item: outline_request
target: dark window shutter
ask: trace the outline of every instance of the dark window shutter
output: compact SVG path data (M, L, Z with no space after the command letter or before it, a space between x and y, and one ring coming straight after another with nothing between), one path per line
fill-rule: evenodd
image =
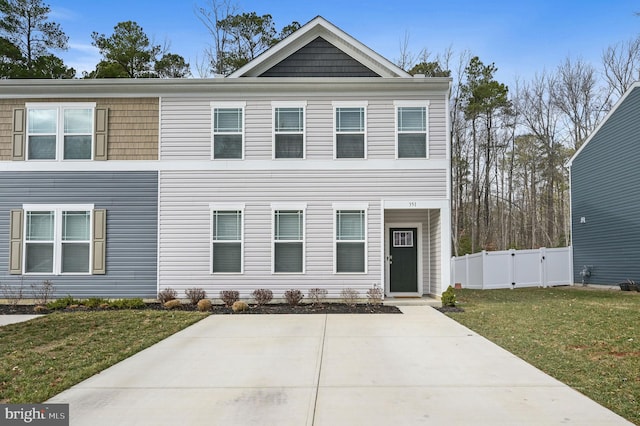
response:
M21 161L25 160L26 130L26 112L25 108L17 108L13 110L12 136L12 160L17 161Z

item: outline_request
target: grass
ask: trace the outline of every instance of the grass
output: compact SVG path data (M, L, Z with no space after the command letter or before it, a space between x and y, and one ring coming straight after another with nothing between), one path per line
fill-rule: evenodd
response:
M587 289L572 287L558 287L545 289L487 290L455 290L459 304L466 312L447 314L452 318L501 346L514 354L632 422L640 424L640 317L640 293Z
M124 310L118 311L55 313L27 322L0 327L0 403L39 403L85 379L198 321L208 315L196 312L177 312L142 310Z

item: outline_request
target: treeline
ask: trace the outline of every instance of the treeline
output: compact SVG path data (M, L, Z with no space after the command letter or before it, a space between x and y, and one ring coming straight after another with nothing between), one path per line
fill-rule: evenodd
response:
M51 8L41 0L0 0L0 78L76 78L77 70L67 66L56 53L68 49L68 37L59 24L50 19ZM217 74L226 75L239 68L300 27L299 22L293 22L277 31L271 15L258 15L254 12L240 12L237 6L229 0L211 0L206 4L195 8L195 15L206 27L211 37L211 44L203 52L202 61L196 64L199 75L203 77ZM111 35L91 33L92 45L98 49L102 58L93 71L82 70L82 78L183 78L192 76L191 66L181 55L170 52L168 40L164 45L154 44L139 24L133 21L124 21L116 24Z
M512 88L496 80L496 64L486 64L467 51L456 55L450 50L433 58L426 52L412 56L403 44L397 63L414 72L437 76L449 76L452 70L454 79L450 101L452 158L452 213L453 255L460 255L485 250L495 250L566 246L570 244L569 191L567 162L624 92L640 77L640 37L605 48L599 65L590 64L581 59L567 58L553 70L537 72L529 81L517 81Z

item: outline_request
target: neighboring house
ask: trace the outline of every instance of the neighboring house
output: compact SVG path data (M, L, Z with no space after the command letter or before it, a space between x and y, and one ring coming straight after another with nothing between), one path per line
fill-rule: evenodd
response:
M389 296L440 295L449 284L450 236L448 78L412 77L319 16L227 78L164 80L7 80L0 82L0 242L0 283L15 285L52 279L59 296L154 297L159 289L200 287L216 298L220 290L238 289L244 298L257 288L269 288L279 297L288 289L326 288L334 298L346 287L364 293L377 284Z
M635 83L622 97L567 164L570 168L571 212L574 281L578 283L583 281L582 270L587 269L586 283L611 285L630 279L640 281L640 215L636 209L640 204L640 122L640 83Z

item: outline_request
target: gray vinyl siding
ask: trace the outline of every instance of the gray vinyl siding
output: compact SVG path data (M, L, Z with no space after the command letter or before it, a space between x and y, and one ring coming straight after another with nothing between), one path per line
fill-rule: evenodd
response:
M156 294L157 278L157 202L158 185L157 172L0 172L0 273L0 283L12 285L23 283L28 298L30 294L30 285L48 279L54 283L56 297L72 296L78 298L98 297L113 298L139 297L154 298ZM9 213L11 209L21 209L24 204L66 204L87 204L92 203L96 209L106 209L106 274L74 276L64 275L8 275L9 253Z
M318 37L268 70L261 74L261 77L379 77L379 75L351 57L321 37Z
M431 253L430 259L431 281L431 287L429 290L425 285L424 294L441 294L445 289L442 288L441 266L443 260L440 255L441 251L441 212L436 210L430 210L429 213L430 217L429 222L429 242Z
M640 216L636 208L640 203L640 153L638 137L640 133L640 89L636 88L611 115L580 153L573 161L571 169L573 265L575 282L581 282L580 272L585 264L593 267L589 282L595 284L613 284L630 279L640 282ZM580 223L581 216L585 218L586 223Z
M211 297L216 297L220 290L232 288L247 296L256 288L269 288L280 295L289 288L309 289L315 287L327 288L335 298L342 288L349 287L359 290L362 295L374 284L381 282L381 199L394 197L405 198L416 197L441 199L446 197L446 170L366 171L292 171L209 171L183 172L163 171L160 175L160 237L159 256L160 262L159 287L174 287L180 291L193 286L205 288ZM210 226L209 203L245 203L244 275L210 274ZM306 273L289 275L271 273L272 203L306 203ZM334 232L333 203L368 203L367 225L368 233L367 257L368 269L366 274L333 274Z
M414 95L410 98L400 92L396 97L389 95L382 97L344 97L314 96L311 100L302 96L273 99L279 101L286 100L307 101L305 130L306 138L306 160L333 160L334 130L332 101L368 101L367 112L367 159L395 159L395 109L392 101L414 99L429 100L429 159L443 159L447 158L446 137L446 108L444 96L424 94ZM217 99L199 98L163 98L162 103L161 142L161 160L201 160L211 158L211 102ZM273 129L271 100L248 97L234 101L246 101L245 116L245 160L272 160Z

